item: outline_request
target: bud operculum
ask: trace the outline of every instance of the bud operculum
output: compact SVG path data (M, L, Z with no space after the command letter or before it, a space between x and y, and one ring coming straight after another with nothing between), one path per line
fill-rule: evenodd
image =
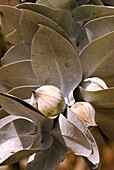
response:
M71 106L71 110L76 114L87 127L92 126L97 126L95 120L95 110L91 104L87 102L79 102L75 103L75 104Z
M65 108L65 104L64 97L61 91L61 90L56 87L52 85L44 85L40 87L39 88L32 92L31 100L31 104L36 108L43 114L48 117L54 116L59 114L63 112Z
M101 78L96 77L92 77L90 78L86 78L82 83L82 87L87 90L90 91L96 91L106 89L108 88L106 84Z

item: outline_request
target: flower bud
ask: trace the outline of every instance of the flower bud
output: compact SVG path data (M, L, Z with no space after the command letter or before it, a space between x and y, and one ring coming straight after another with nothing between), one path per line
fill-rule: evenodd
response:
M56 87L52 85L44 85L38 88L34 91L32 92L31 101L31 105L32 105L37 109L43 114L48 117L52 117L57 115L63 112L65 108L65 103L63 95L61 91L61 90Z
M76 114L87 127L92 126L97 126L95 120L95 110L91 104L87 102L79 102L75 103L75 104L71 106L71 110Z
M105 82L101 79L97 77L91 77L93 78L88 78L83 81L82 86L83 88L89 91L94 91L106 89L108 88Z

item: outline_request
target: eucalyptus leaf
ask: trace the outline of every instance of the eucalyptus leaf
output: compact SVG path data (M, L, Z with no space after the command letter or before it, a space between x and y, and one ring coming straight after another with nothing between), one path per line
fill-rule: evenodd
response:
M33 37L38 29L38 24L42 24L47 26L53 29L59 33L64 37L70 41L69 38L69 37L61 27L53 21L43 15L40 14L29 10L23 9L21 9L22 13L21 19L20 21L20 25L24 41L25 44L29 54L31 51L31 42L33 38Z
M59 163L63 160L65 155L67 151L65 147L55 138L53 138L53 142L51 146L47 149L36 153L35 160L32 162L28 164L26 169L29 170L33 169L34 170L42 169L43 170L54 170Z
M8 92L8 93L13 95L24 100L27 99L31 98L32 92L32 91L37 89L38 87L38 85L27 85L25 86L21 86L13 88L9 91Z
M99 5L101 6L97 5L84 5L79 7L78 7L73 10L72 13L73 18L74 16L75 21L76 21L82 25L83 25L90 20L97 18L103 17L106 16L114 15L114 8L112 7L105 6Z
M5 65L0 68L0 80L1 84L11 87L21 86L24 85L28 85L26 84L31 85L36 84L36 85L38 84L38 80L36 80L36 78L32 70L31 64L31 60L24 60L16 62L9 64Z
M103 139L101 135L98 127L92 127L94 128L90 128L90 130L94 138L97 145L95 146L97 147L93 147L93 154L92 154L87 158L90 163L90 165L89 165L91 169L93 168L94 169L98 168L99 170L100 166L100 163L103 152L104 147L104 143ZM92 162L93 165L91 165Z
M65 96L67 99L70 92L73 88L79 84L82 78L82 74L81 67L78 56L75 50L71 44L64 38L59 34L53 30L45 26L41 25L40 25L38 30L35 35L32 42L32 65L33 71L38 79L40 80L40 84L51 84L56 86L60 88ZM70 103L69 100L68 103Z
M10 22L10 23L14 28L18 30L19 28L19 22L21 15L21 11L18 9L11 6L5 5L0 5L0 7L4 15L8 22Z
M78 0L74 1L75 0L67 0L63 1L59 0L48 0L52 5L58 8L60 8L70 10L70 9L75 8L75 6L79 3Z
M15 30L13 31L7 35L6 36L7 41L10 41L10 43L15 44L21 42L19 41L23 41L22 35L20 31L21 30Z
M41 126L41 130L44 132L48 132L47 131L51 130L51 129L53 125L53 121L50 119L42 115L39 111L29 104L16 97L9 94L1 93L0 94L0 101L1 105L5 111L6 111L10 114L19 116L26 117L32 120L40 129Z
M30 56L27 52L26 50L23 42L21 42L17 44L12 47L5 53L4 57L2 57L1 61L3 65L18 61L26 59L29 59L30 57Z
M96 108L96 121L99 127L106 136L112 141L114 141L114 135L113 131L114 127L114 110L112 109L100 108Z
M54 9L54 6L47 0L37 0L36 3L39 4L44 5L49 7L53 7Z
M42 5L40 5L33 3L23 3L25 4L20 4L16 6L17 8L22 9L27 9L33 11L37 13L39 13L54 21L56 23L70 36L70 39L75 41L75 40L77 37L80 31L80 25L75 22L70 13L70 12L60 9L56 9Z
M14 153L18 151L23 149L23 148L22 144L20 140L13 124L14 123L9 123L11 124L8 124L1 129L0 130L0 140L1 138L0 143L0 163L4 162L9 157Z
M80 89L80 93L82 97L82 98L84 101L89 102L95 106L95 107L104 108L114 108L114 89L113 87L111 88L106 89L102 90L94 91L88 91L84 89L80 86L79 89Z
M107 16L99 18L89 21L87 24L86 23L84 27L85 27L88 37L88 38L90 42L97 38L98 38L104 35L113 31L114 31L114 16Z
M114 40L114 31L102 37L93 41L89 44L81 51L80 56L80 60L82 65L83 71L83 76L84 78L89 77L95 76L100 78L112 75L113 73L114 75L114 66L113 68L114 59L113 54L114 56L114 50L113 46Z
M91 151L91 146L88 140L81 130L75 126L73 125L75 124L73 124L61 114L59 117L59 123L60 131L63 137L65 143L67 147L71 150L77 155L89 156L90 155L92 150Z
M32 150L31 147L32 145L30 144L34 143L34 142L36 135L36 133L34 133L36 128L32 122L29 119L17 116L16 116L11 115L6 117L1 120L0 121L0 133L1 143L0 147L2 147L0 151L2 152L0 155L2 156L2 160L1 158L0 162L2 165L16 163L14 162L20 161L20 160L28 157L35 152L36 152L36 148L33 148L32 146ZM39 137L39 141L40 139L40 134L37 134ZM26 139L27 137L27 141Z
M91 147L92 151L92 153L86 158L92 163L89 163L89 166L98 166L99 162L100 162L100 158L99 151L97 144L94 138L94 137L90 131L83 123L79 118L74 112L72 112L70 108L68 108L67 113L67 117L69 121L79 129L80 129L80 130L86 138L88 141Z

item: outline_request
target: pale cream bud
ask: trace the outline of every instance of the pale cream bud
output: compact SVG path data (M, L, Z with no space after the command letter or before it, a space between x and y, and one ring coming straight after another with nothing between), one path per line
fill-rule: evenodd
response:
M63 112L65 108L65 103L63 95L61 91L61 90L56 87L52 85L44 85L38 88L34 91L32 92L31 101L31 105L32 105L37 109L43 114L48 117L56 116L57 115Z
M106 89L108 88L105 82L101 79L97 77L91 77L93 78L88 78L83 81L82 83L82 87L87 90L90 91L94 91Z
M87 127L92 126L97 126L95 120L95 110L91 104L87 102L76 102L75 104L71 106L71 110L76 114Z

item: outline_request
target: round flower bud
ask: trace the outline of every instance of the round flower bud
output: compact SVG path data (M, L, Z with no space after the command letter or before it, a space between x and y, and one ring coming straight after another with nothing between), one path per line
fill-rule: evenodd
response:
M64 97L61 91L61 90L56 87L52 85L43 85L32 92L31 101L31 105L32 105L37 109L43 114L48 117L52 117L57 115L63 112L65 108L65 104Z
M75 104L71 106L71 109L80 119L87 127L92 126L96 126L95 117L95 110L91 104L87 102L79 102L75 103Z
M83 81L82 83L82 87L87 90L90 91L94 91L106 89L108 88L105 82L101 79L97 77L91 77L93 78L88 78Z

